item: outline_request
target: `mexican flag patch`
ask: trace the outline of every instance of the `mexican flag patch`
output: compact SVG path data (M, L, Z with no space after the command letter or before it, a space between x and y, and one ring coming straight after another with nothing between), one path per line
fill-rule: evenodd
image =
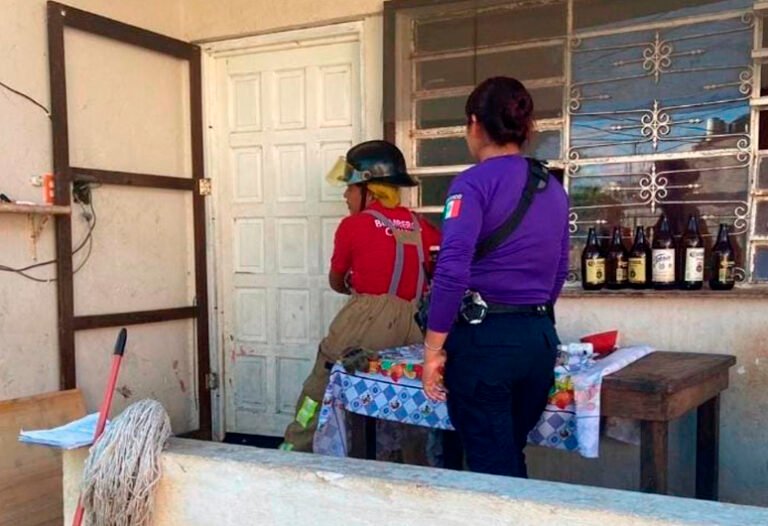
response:
M455 218L459 216L461 210L462 200L462 194L456 194L449 197L446 202L445 206L443 219L445 220Z

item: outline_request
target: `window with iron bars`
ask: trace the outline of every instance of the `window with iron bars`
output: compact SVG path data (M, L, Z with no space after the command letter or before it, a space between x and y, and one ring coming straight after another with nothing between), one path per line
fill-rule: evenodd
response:
M676 232L681 235L689 214L697 215L707 247L711 248L720 223L730 224L733 245L737 248L737 280L744 283L768 282L768 110L768 73L762 81L763 64L768 61L768 36L763 36L763 16L768 16L768 3L743 0L556 0L479 1L396 0L385 4L385 133L404 150L410 167L423 183L410 196L410 204L438 223L451 179L472 164L465 143L464 102L475 85L490 76L507 75L520 79L534 96L536 131L525 152L563 170L563 179L570 196L571 282L579 280L579 259L589 227L595 226L604 238L613 226L621 226L627 246L636 226L652 227L663 212L669 217Z

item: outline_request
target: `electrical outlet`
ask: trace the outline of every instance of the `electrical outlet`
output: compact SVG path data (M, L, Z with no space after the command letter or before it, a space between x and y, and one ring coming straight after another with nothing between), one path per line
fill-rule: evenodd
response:
M36 175L30 177L30 184L35 187L41 187L43 184L43 180L42 176L38 175Z

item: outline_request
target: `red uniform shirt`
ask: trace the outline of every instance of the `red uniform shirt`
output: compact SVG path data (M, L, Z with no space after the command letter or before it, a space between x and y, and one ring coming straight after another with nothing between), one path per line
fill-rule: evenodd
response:
M342 220L335 234L334 252L331 261L331 271L341 274L350 273L349 283L356 293L378 295L388 293L394 267L396 241L385 225L368 213L357 213ZM405 245L403 270L397 293L400 298L410 301L415 298L419 269L419 260L415 245ZM414 230L410 211L405 207L387 208L375 201L368 208L379 212L389 219L401 230ZM440 244L440 232L424 219L417 216L421 228L424 257L424 261L428 261L429 247Z

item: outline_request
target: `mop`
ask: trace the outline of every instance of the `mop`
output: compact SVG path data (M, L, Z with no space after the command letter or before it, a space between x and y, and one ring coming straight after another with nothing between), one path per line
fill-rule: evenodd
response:
M92 448L85 465L81 492L86 524L93 526L146 526L150 524L155 488L161 476L160 457L163 447L172 432L169 417L160 403L154 400L142 400L129 406L113 422Z
M73 520L73 526L80 526L84 518L89 526L146 526L150 522L155 487L160 477L160 454L171 433L169 417L160 403L153 400L143 400L131 405L111 423L107 431L103 433L109 412L127 337L127 331L122 329L117 338L112 365L94 436L94 442L85 465L80 497Z

